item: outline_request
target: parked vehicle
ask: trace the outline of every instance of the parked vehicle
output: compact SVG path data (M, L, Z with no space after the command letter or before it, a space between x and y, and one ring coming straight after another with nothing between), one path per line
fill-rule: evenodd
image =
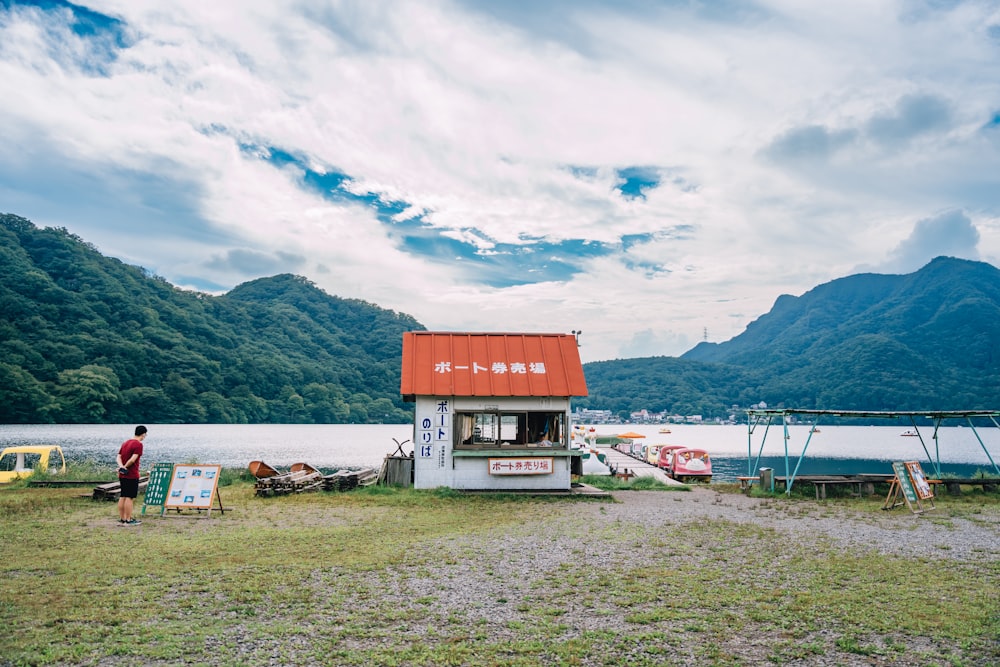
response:
M30 476L39 471L55 474L65 473L66 469L65 460L61 447L54 445L37 445L33 446L14 446L6 448L0 454L0 483L7 483Z

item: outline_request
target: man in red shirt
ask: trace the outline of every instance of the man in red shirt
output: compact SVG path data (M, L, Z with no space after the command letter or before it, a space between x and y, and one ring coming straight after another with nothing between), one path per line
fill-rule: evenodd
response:
M146 436L147 428L142 425L135 427L135 437L124 442L121 446L116 459L118 470L120 486L120 496L118 504L119 524L124 525L136 525L142 523L133 517L134 501L138 494L139 481L140 477L139 464L140 458L143 452L143 441Z

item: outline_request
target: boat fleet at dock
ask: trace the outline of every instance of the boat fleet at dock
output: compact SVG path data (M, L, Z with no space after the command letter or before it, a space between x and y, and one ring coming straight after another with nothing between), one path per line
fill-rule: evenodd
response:
M668 477L684 483L697 482L710 482L712 475L711 456L703 449L689 448L683 445L671 444L645 444L633 440L625 439L614 445L615 449L638 460L657 467L664 471Z
M643 443L644 435L631 432L611 436L598 436L593 426L588 430L581 426L575 426L573 433L574 446L584 452L584 474L610 474L610 470L600 470L597 466L602 465L607 469L607 457L596 448L598 437L604 440L610 439L614 449L636 460L661 469L668 477L683 483L698 482L707 483L711 481L712 473L711 457L706 450L674 444L659 444Z

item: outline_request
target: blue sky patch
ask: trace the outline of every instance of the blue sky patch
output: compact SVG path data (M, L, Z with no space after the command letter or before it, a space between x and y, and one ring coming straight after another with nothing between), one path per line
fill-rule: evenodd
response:
M645 192L656 187L660 184L660 178L656 169L649 167L628 167L616 171L617 176L621 179L618 189L624 197L631 199L641 198L645 199Z
M70 62L65 62L60 49L54 47L50 52L51 58L67 67L77 68L86 73L99 76L109 76L108 66L117 60L119 51L129 47L132 42L126 31L126 26L121 20L63 0L37 0L33 2L18 2L10 0L0 0L0 8L7 12L19 7L39 9L44 12L61 16L72 16L68 26L73 33L82 39L87 47L87 51Z
M542 282L565 282L586 269L586 261L610 254L616 249L607 244L579 239L560 241L550 241L543 238L522 237L524 243L495 243L473 228L460 231L481 238L489 249L447 236L442 230L430 226L418 218L396 223L389 230L389 234L401 248L412 254L457 267L472 281L498 288Z
M346 174L336 170L329 170L323 173L310 168L304 159L284 150L273 147L261 147L245 144L240 147L246 155L261 155L265 161L279 168L293 167L300 173L303 186L331 201L356 203L365 205L374 209L379 220L392 224L392 218L410 207L406 202L386 200L374 193L357 194L346 187L353 180Z
M246 156L262 159L280 169L292 168L298 172L301 185L330 201L361 204L372 208L391 239L405 252L458 268L471 281L494 287L504 287L550 281L562 282L585 270L587 260L617 252L636 243L651 240L649 235L632 236L620 246L578 239L551 241L544 238L523 236L520 243L497 243L474 228L454 230L465 236L477 237L481 244L455 238L452 231L428 225L421 214L406 220L398 220L394 217L411 207L406 201L387 200L372 192L360 194L349 190L350 176L335 169L322 173L310 168L306 159L279 148L242 144L241 149ZM647 176L641 168L621 170L624 181L623 188L630 188L640 196L643 189L655 186L659 182ZM210 128L210 131L224 132L223 128Z

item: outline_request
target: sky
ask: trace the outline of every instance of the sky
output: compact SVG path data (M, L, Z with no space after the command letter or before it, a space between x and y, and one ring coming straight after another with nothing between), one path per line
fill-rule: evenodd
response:
M430 330L578 333L583 361L682 354L701 341L728 341L766 313L781 294L800 295L820 284L858 272L911 273L940 254L1000 264L1000 0L841 0L837 2L702 0L407 1L135 0L0 2L0 211L25 217L42 227L64 227L106 254L139 266L181 288L219 295L245 281L286 272L304 276L328 293L409 314Z

